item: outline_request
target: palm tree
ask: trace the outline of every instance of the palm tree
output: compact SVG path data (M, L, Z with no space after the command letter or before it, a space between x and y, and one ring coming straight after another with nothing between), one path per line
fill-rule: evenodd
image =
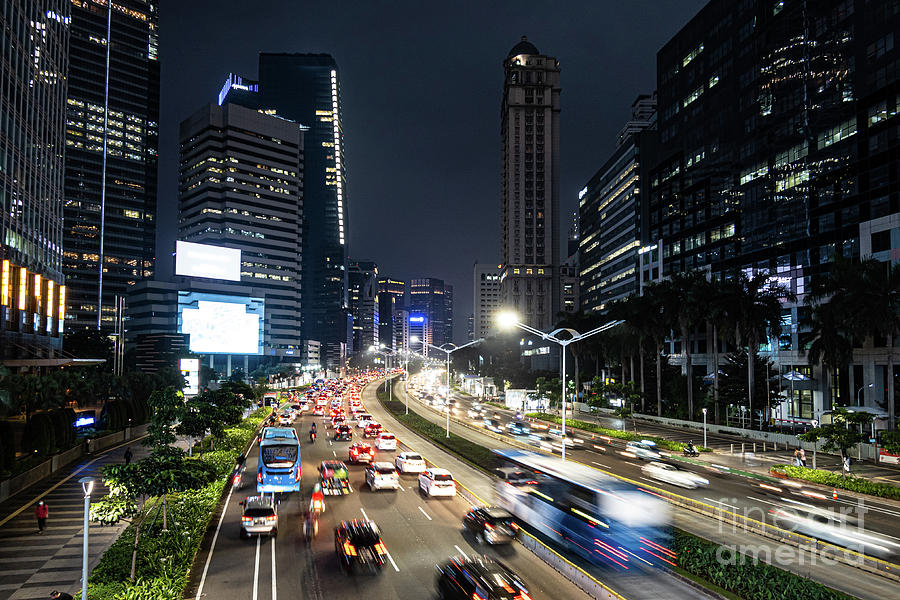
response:
M750 425L752 429L753 411L753 392L755 384L754 366L761 339L778 338L782 328L782 300L792 301L796 298L786 287L769 283L770 275L766 272L760 272L750 276L740 271L729 286L731 291L728 296L736 318L736 334L742 340L746 340L748 345L748 409L750 416Z
M635 322L640 322L647 338L653 341L655 346L656 362L657 416L662 416L662 354L664 342L671 329L670 304L667 300L668 292L662 283L655 282L644 287L644 295L632 298L635 303L632 307L639 316Z
M825 376L826 390L830 390L829 379L832 372L848 364L852 360L853 348L852 340L846 335L845 322L837 313L837 307L832 303L813 305L810 334L812 341L807 352L808 360L812 363L821 363Z
M693 376L691 334L702 320L704 313L702 299L704 291L705 277L699 271L675 273L672 278L663 284L666 296L667 312L674 317L681 335L682 349L684 354L687 380L688 420L694 420Z
M713 359L713 385L714 419L716 423L720 423L720 402L719 393L720 389L719 344L722 338L721 332L733 329L733 315L730 309L729 297L727 284L720 279L711 279L703 283L700 295L702 309L705 314L706 321L711 329L711 343Z

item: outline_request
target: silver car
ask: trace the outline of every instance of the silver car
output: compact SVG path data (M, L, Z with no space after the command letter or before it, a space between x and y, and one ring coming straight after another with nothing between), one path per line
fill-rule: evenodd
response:
M278 524L277 506L271 496L252 496L241 502L243 508L241 520L241 537L246 538L256 534L266 534L273 537L277 536Z

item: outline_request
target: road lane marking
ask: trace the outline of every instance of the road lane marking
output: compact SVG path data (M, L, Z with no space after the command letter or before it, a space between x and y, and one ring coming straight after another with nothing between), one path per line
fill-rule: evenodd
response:
M253 589L252 600L258 600L258 588L259 572L260 552L261 536L257 535L257 539L255 561L254 580L253 585Z
M332 451L334 456L336 457L336 451L334 450Z
M714 504L720 504L720 505L728 507L736 511L740 510L739 509L738 507L725 503L721 501L715 500L708 497L704 497L705 500Z
M277 600L276 572L275 549L275 543L276 539L275 536L271 536L271 551L272 587L272 600Z
M391 554L385 548L385 552L392 565L396 572L400 571Z
M458 545L454 545L454 546L461 554L467 561L470 560L468 556Z
M592 461L592 464L597 465L606 469L611 470L612 468L606 465L602 464L598 462Z
M420 505L418 508L422 513L429 521L433 520L424 510Z
M365 508L361 508L361 511L363 515L366 520L369 520L369 518L367 514L364 509Z

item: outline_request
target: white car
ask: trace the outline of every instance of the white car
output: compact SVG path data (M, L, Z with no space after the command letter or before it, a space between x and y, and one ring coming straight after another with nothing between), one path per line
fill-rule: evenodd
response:
M366 413L360 413L356 415L357 423L357 427L361 428L365 428L365 426L373 422L374 422L373 418L370 414Z
M428 468L419 475L418 482L420 492L428 497L439 496L449 496L451 497L456 495L456 485L451 473L447 469L433 468Z
M673 465L654 461L647 464L642 467L642 472L649 478L689 489L695 489L699 487L709 487L709 481L701 476L694 473L677 467Z
M365 480L370 489L374 491L381 489L399 489L400 485L399 475L394 465L389 462L375 462L367 467L365 473Z
M661 455L654 442L647 440L642 440L640 441L629 441L626 445L626 452L641 460L648 460L652 461L659 460Z
M426 470L427 466L424 460L419 454L411 452L403 452L396 456L394 463L398 470L402 473L420 473Z
M393 434L384 432L380 434L376 440L375 445L378 450L397 450L397 439Z

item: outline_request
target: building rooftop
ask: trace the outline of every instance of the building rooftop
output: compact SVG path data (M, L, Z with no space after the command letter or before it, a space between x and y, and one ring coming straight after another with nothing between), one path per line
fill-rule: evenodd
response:
M508 57L519 55L521 54L536 55L540 54L539 50L531 43L527 41L527 37L523 35L520 42L513 47L508 54Z

